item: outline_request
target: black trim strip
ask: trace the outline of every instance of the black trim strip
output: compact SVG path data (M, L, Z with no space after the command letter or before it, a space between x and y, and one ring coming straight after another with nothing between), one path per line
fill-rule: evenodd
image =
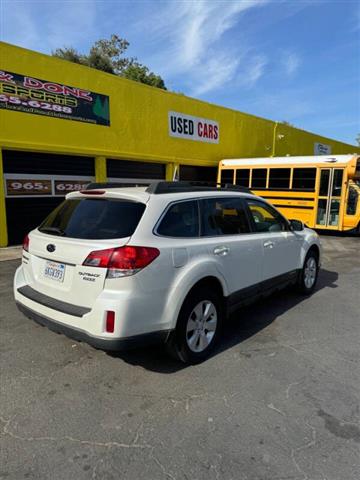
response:
M100 349L107 351L118 351L166 342L169 336L170 332L169 330L163 330L129 337L117 338L108 338L96 337L89 334L82 330L62 324L36 312L18 302L16 302L17 307L25 316L41 325L45 326L51 330L65 335L68 337L81 342L85 342L94 347Z
M257 299L264 296L267 296L276 291L285 287L290 284L295 283L301 270L295 270L288 272L266 280L252 286L242 289L231 294L227 299L227 305L230 312L234 311L240 306L252 303Z
M315 192L315 188L311 189L306 189L302 188L300 189L291 188L293 189L287 188L275 188L257 187L252 186L250 187L253 193L257 191L275 191L294 192Z
M296 209L302 209L313 210L314 208L314 206L297 206L287 205L273 204L275 207L280 208L286 208L291 209L289 208Z
M31 300L42 305L66 314L78 317L83 317L86 313L90 313L91 309L75 305L55 299L51 297L41 293L35 290L28 285L18 288L18 292L22 295Z
M262 198L269 199L275 199L293 201L291 200L308 201L315 201L315 198L301 197L291 197L273 196L268 196L262 195Z

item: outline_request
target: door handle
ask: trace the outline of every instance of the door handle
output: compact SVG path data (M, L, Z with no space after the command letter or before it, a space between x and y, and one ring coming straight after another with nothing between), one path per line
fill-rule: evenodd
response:
M214 248L214 254L220 256L225 256L230 252L230 248L226 246L218 246Z
M265 243L264 241L264 245L263 243L264 248L272 248L274 247L274 243L271 241L266 241Z

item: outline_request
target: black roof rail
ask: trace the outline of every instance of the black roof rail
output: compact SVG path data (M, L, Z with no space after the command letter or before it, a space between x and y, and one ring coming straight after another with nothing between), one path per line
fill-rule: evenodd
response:
M85 190L99 189L112 188L129 188L137 186L135 185L137 184L133 184L126 186L121 182L91 182L86 186Z
M251 190L247 187L243 187L231 184L211 182L189 181L158 181L150 184L146 191L147 193L154 194L159 194L178 193L185 192L208 191L230 191L228 190L239 192L252 194Z

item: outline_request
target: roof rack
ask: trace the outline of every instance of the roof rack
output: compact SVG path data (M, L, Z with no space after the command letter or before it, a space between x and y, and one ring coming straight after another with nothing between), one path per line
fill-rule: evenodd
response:
M185 192L208 191L235 191L239 192L252 194L251 190L248 188L235 185L231 184L211 182L189 181L158 181L150 184L146 191L147 193L154 194L159 194L178 193Z
M226 183L207 182L195 181L156 181L151 183L146 189L146 192L150 194L163 194L187 192L214 191L233 191L252 194L251 190L248 188ZM120 188L126 188L122 182L92 182L86 186L85 190Z
M126 188L123 183L119 182L91 182L86 186L85 190L101 189L108 188ZM135 185L130 185L133 186Z

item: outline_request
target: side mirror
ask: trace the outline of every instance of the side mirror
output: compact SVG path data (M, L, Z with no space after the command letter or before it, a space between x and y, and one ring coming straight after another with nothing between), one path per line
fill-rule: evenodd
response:
M293 220L289 220L291 230L294 231L303 231L305 227L303 222L299 220L291 219Z

